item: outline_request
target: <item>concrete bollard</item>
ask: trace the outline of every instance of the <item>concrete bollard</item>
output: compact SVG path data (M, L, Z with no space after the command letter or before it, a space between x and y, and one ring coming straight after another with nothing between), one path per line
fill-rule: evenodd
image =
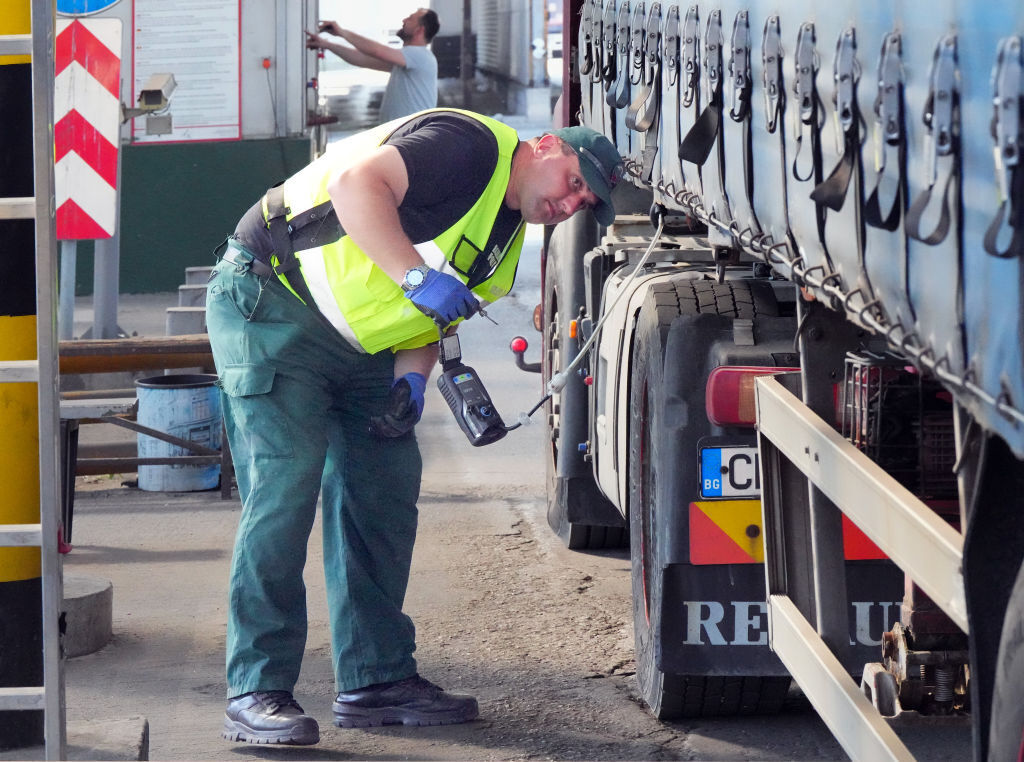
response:
M66 629L64 637L64 647L68 658L79 656L95 652L105 646L112 639L112 584L107 580L92 577L73 575L66 575L64 579L64 610L66 614Z

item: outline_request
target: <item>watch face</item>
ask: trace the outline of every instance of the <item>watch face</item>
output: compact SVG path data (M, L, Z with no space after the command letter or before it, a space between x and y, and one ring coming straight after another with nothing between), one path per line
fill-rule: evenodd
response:
M424 280L424 273L418 269L413 269L408 271L405 277L406 282L412 287L416 287L422 284Z

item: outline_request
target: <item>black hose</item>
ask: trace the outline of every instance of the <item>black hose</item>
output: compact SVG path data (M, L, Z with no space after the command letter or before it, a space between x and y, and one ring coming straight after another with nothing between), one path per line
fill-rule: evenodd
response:
M528 418L532 416L551 396L551 392L548 392L540 399L534 407L530 409L526 416ZM522 424L522 422L517 422L516 424L504 427L504 431L511 431L519 428Z

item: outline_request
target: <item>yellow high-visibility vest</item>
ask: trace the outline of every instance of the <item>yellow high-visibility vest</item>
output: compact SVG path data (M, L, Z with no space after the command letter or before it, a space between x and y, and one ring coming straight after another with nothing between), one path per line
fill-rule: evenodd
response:
M481 299L489 303L511 291L524 237L525 225L521 223L503 251L483 252L506 194L513 154L520 140L514 129L482 115L454 109L437 109L392 121L334 144L321 156L282 184L288 221L330 201L326 185L337 169L379 147L403 124L428 112L454 111L480 122L493 131L498 143L498 159L489 182L475 204L454 224L430 241L413 242L428 266L468 281L467 273L478 255L490 257L489 276L471 289ZM401 288L343 232L339 239L304 249L300 239L295 252L302 275L319 310L349 342L369 353L420 347L438 340L438 327L405 297ZM265 197L262 205L265 220L269 216ZM284 275L278 275L284 285L292 290Z

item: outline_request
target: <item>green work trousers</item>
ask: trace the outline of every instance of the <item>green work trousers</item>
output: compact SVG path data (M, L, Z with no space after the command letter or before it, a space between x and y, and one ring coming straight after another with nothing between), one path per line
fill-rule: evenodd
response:
M275 278L258 277L249 267L221 260L208 284L207 325L222 393L224 415L242 506L231 567L226 654L228 698L259 690L292 690L298 678L307 636L307 612L303 571L318 498L322 496L323 557L337 691L344 691L415 675L415 628L403 609L417 525L417 508L422 462L414 434L386 440L368 432L369 417L382 413L393 378L393 356L390 350L368 355L354 349ZM232 241L236 258L247 254Z

